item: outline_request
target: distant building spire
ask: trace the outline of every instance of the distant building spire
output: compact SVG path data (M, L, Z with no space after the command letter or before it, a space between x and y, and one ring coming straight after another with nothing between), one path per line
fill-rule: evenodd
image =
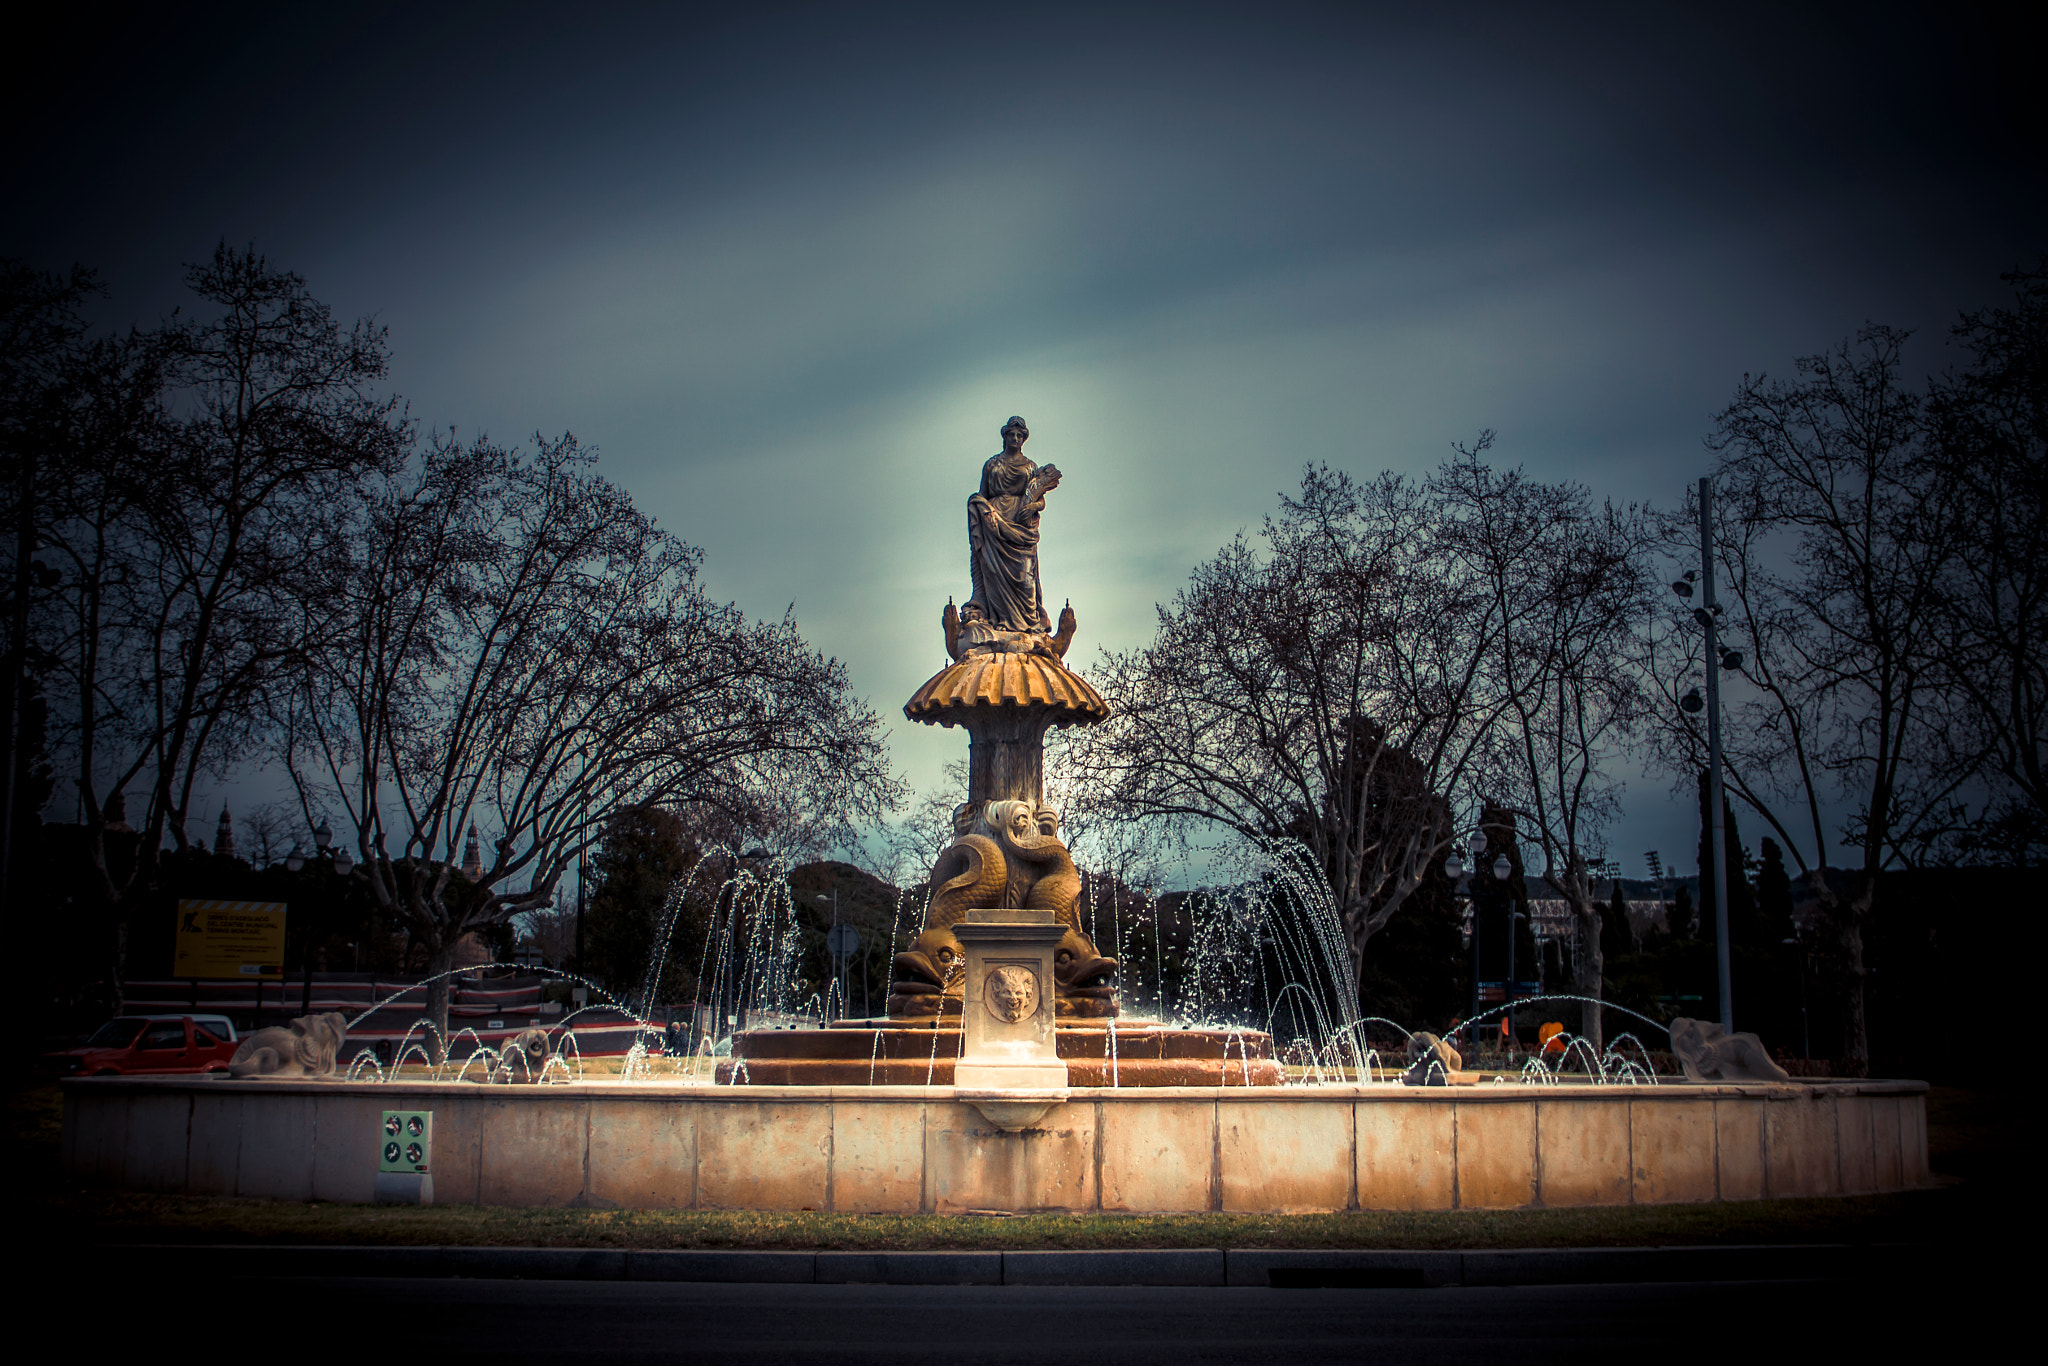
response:
M463 856L462 871L470 880L475 881L481 878L483 870L478 833L472 822Z
M231 858L235 856L235 844L231 813L224 802L217 827L214 852L219 856Z

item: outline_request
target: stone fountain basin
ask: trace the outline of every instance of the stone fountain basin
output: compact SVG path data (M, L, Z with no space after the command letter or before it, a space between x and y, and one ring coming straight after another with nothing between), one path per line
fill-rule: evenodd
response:
M838 1022L826 1029L766 1029L745 1031L735 1037L732 1059L720 1062L719 1081L732 1082L745 1064L744 1079L751 1085L902 1086L951 1085L962 1042L957 1016L924 1021L884 1020ZM1279 1086L1285 1078L1268 1034L1260 1031L1170 1027L1154 1021L1119 1021L1112 1032L1106 1019L1062 1019L1056 1024L1057 1055L1067 1064L1069 1084L1075 1087Z
M442 1204L951 1213L971 1211L1260 1212L1589 1206L1755 1199L1902 1190L1929 1184L1923 1083L1908 1081L1742 1084L1239 1087L1078 1088L1030 1127L1008 1132L947 1087L694 1086L668 1082L596 1082L509 1088L457 1083L275 1082L133 1077L64 1081L63 1168L77 1180L138 1191L367 1202L372 1199L382 1110L416 1108L434 1111L432 1178Z

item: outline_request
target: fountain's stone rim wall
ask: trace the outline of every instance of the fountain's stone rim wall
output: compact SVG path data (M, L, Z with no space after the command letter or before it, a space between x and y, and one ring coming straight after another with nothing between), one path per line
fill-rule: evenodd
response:
M559 1095L672 1101L681 1098L771 1102L882 1099L898 1101L951 1098L952 1086L830 1086L719 1084L658 1079L555 1082L537 1086L395 1079L387 1082L241 1079L180 1076L62 1078L61 1088L192 1091L197 1094L231 1093L392 1096L400 1093L538 1099ZM1911 1079L1794 1080L1788 1083L1695 1083L1676 1078L1659 1078L1655 1084L1501 1082L1454 1088L1457 1102L1525 1101L1533 1097L1569 1095L1576 1100L1684 1100L1736 1096L1782 1099L1810 1095L1923 1095L1931 1084ZM1116 1103L1199 1098L1290 1103L1335 1098L1394 1103L1427 1103L1446 1099L1446 1089L1377 1083L1268 1086L1105 1088L1089 1090L1081 1100Z
M375 1179L378 1116L387 1107L435 1110L434 1184L438 1202L533 1207L731 1208L903 1213L1006 1211L1248 1212L1601 1206L1847 1194L1909 1189L1929 1184L1923 1082L1869 1081L1751 1085L1183 1088L1082 1092L1023 1134L999 1131L946 1087L715 1087L657 1082L587 1082L538 1088L441 1083L215 1082L181 1077L67 1080L62 1163L72 1177L105 1186L174 1193L367 1202Z

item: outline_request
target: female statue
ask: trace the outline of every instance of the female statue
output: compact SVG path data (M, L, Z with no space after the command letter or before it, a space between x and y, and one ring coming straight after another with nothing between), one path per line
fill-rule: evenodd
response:
M989 626L1002 630L1052 633L1052 622L1044 607L1037 549L1045 495L1058 485L1061 476L1056 466L1037 467L1022 451L1030 433L1022 417L1012 416L1002 430L1003 451L985 462L980 490L968 502L973 594L968 603Z
M1039 467L1022 453L1029 431L1019 416L1002 427L1003 451L985 463L979 489L968 501L973 593L961 609L948 602L940 621L951 664L930 678L904 708L906 717L923 723L965 727L970 733L969 800L955 811L954 840L934 866L923 931L895 960L889 1012L894 1016L923 1017L960 1012L963 951L953 927L973 910L1045 910L1066 932L1055 948L1053 965L1059 1016L1115 1016L1117 961L1098 953L1075 908L1084 882L1058 835L1058 813L1043 802L1043 735L1053 725L1095 725L1110 713L1100 694L1062 663L1078 627L1071 605L1061 610L1057 634L1044 604L1037 551L1045 496L1062 478L1056 466Z

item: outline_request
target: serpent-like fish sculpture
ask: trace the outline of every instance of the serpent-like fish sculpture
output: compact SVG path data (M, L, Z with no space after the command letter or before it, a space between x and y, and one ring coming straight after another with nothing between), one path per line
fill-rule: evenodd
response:
M1054 809L1019 800L964 804L954 812L955 839L933 866L933 892L923 931L907 951L896 956L890 1011L895 1016L925 1016L958 1012L964 954L951 928L974 909L1012 907L1050 911L1068 931L1055 950L1054 977L1058 987L1057 1010L1060 1015L1107 1016L1117 1012L1113 983L1117 960L1101 955L1081 927L1077 911L1082 880L1070 854L1057 836L1058 816Z

